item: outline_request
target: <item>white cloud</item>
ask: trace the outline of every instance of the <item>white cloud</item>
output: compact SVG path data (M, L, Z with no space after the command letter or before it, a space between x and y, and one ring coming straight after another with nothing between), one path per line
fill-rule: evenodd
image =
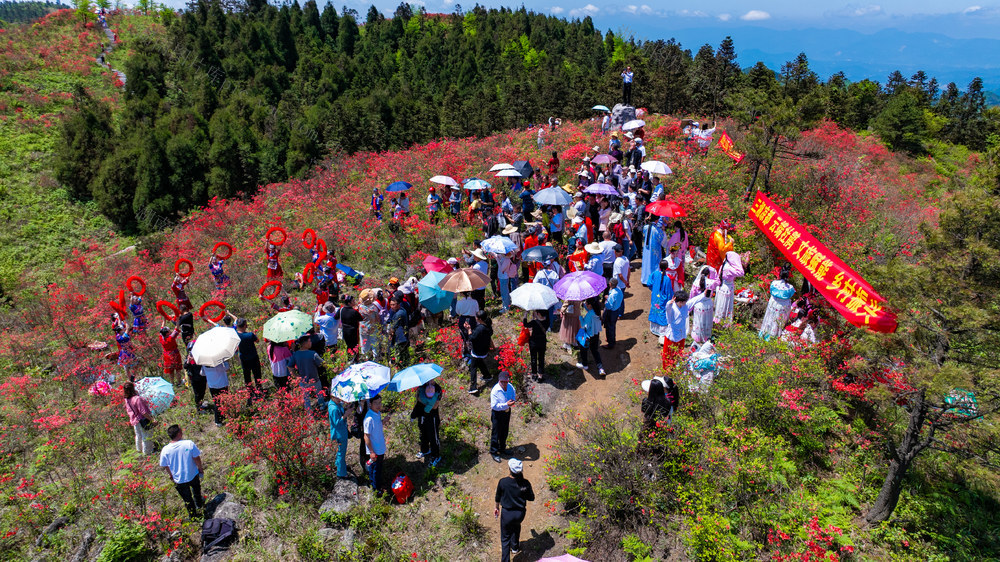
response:
M624 12L634 15L650 15L654 14L654 10L648 5L644 4L640 6L634 5L628 5L623 8Z
M557 15L561 14L565 11L563 7L558 6L554 6L549 9L551 14Z
M684 9L677 12L677 15L684 17L706 17L709 15L703 11L697 10L692 11L690 10Z
M731 21L730 20L732 16L731 15L727 13L722 13L724 14L720 14L716 17L723 22Z
M573 17L595 16L600 10L598 7L592 4L588 4L582 8L570 10L569 15Z
M761 21L766 20L771 18L771 16L768 12L760 10L751 10L746 13L740 17L741 20L748 21Z
M623 8L623 11L634 15L638 14L638 6L634 5L628 5Z
M878 15L883 13L882 7L879 5L868 5L854 8L850 15L858 17L872 15Z
M982 6L977 5L973 5L966 8L961 12L964 14L968 14L972 13L977 12L983 9Z

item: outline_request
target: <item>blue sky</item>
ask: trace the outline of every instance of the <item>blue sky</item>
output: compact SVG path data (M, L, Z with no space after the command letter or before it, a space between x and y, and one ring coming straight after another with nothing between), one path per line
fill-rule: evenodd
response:
M513 1L479 0L480 4L489 7L525 7L534 11L569 18L591 16L600 29L635 29L638 35L654 38L659 35L668 35L671 29L715 27L730 28L752 25L780 28L806 28L810 27L839 28L870 32L888 28L914 32L933 32L959 38L983 37L1000 39L1000 5L973 0L944 1L940 0L870 0L844 4L796 0L683 0L668 2L653 0L527 0ZM357 9L363 16L372 3L388 16L398 5L400 0L336 0L331 3L340 11L343 5ZM475 0L411 0L411 4L423 6L430 12L453 12L456 2L468 10L476 4ZM166 0L167 5L182 8L186 0ZM325 5L326 0L317 0L320 5Z

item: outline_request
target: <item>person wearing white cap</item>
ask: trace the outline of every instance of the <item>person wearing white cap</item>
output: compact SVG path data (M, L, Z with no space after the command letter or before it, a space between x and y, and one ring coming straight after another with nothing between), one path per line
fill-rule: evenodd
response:
M506 453L506 445L508 436L511 410L516 398L516 391L509 381L510 377L508 371L500 371L498 381L491 391L491 432L490 451L494 462L501 462L501 455Z
M531 484L523 475L523 462L512 457L508 462L510 476L502 478L498 483L495 495L495 506L494 517L500 519L501 533L502 562L510 562L510 554L517 554L520 549L520 529L525 516L527 501L534 501L535 497Z

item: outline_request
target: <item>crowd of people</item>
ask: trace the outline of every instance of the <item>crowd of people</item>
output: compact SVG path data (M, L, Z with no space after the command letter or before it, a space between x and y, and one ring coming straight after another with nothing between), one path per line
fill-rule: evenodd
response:
M507 444L512 412L518 396L509 373L494 367L493 318L508 315L525 330L529 360L526 386L552 377L551 342L576 353L575 369L605 378L607 358L616 362L621 346L616 328L632 297L648 289L650 303L646 318L651 333L659 338L663 369L672 369L684 355L712 342L714 327L732 322L736 299L735 280L744 275L743 258L735 251L734 226L726 219L709 233L689 233L676 210L654 204L670 198L664 179L641 168L646 155L641 127L625 135L611 134L606 147L595 146L581 160L572 181L559 186L560 158L555 152L543 168L531 168L502 186L477 189L429 187L426 203L427 216L435 221L448 216L481 228L482 238L445 261L450 269L474 269L489 278L489 286L457 294L444 314L431 312L420 304L418 280L427 271L410 271L404 280L393 276L384 287L370 286L355 293L356 272L338 263L334 250L314 244L310 276L298 272L290 280L282 268L281 244L269 238L261 253L267 281L279 284L274 298L261 297L276 312L300 309L313 315L313 327L293 341L261 341L245 320L228 313L218 322L204 320L211 325L231 327L240 335L236 363L251 393L262 393L262 365L268 363L275 389L288 389L291 376L304 391L305 410L328 417L338 477L349 477L346 455L351 437L357 439L361 468L375 490L384 491L383 462L387 451L381 416L381 396L349 403L330 394L331 375L324 359L331 353L346 353L355 362L372 360L403 368L411 364L411 343L428 325L455 322L462 339L462 359L468 371L468 393L478 395L481 383L490 384L490 456L498 463L507 457L511 474L497 489L498 512L503 504L504 552L517 552L517 531L526 501L534 496ZM230 361L216 366L199 366L190 352L197 339L193 306L184 289L191 277L178 273L171 285L179 315L160 329L163 371L175 384L191 385L197 412L213 412L216 425L226 423L219 408L205 403L206 388L214 399L229 390ZM760 337L793 337L815 341L815 319L808 295L795 302L787 264L772 285ZM589 270L607 281L604 291L584 300L564 300L547 309L515 312L510 294L523 283L553 286L568 273ZM433 380L417 389L412 417L420 433L418 458L435 467L442 459L440 432L443 391ZM119 346L118 363L133 380L138 359L131 339L149 328L141 295L131 296L127 312L112 315L112 328ZM658 377L644 382L643 418L647 426L670 420L679 407L679 388L670 377ZM202 466L193 443L162 457L189 509L200 507L187 496L201 494L192 463ZM151 454L146 424L154 418L129 381L125 405L140 454ZM389 217L384 214L385 193L373 190L370 212L380 219L403 218L415 212L406 191L391 194ZM224 260L214 255L206 266L216 289L230 286ZM507 252L486 252L480 243L498 235L513 243ZM543 204L545 190L564 190L564 204ZM690 134L710 141L714 129L692 123ZM794 308L798 324L785 330ZM310 293L316 303L302 304ZM196 460L177 461L178 454ZM262 342L265 360L257 348Z

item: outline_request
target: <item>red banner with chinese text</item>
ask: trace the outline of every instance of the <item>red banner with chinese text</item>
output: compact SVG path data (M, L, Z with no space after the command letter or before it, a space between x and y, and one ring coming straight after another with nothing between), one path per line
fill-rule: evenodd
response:
M854 325L889 334L897 329L896 316L885 308L886 300L880 295L859 275L762 193L758 192L749 213L751 219L792 264L830 303L842 315Z
M745 154L738 152L733 141L724 130L718 140L718 146L721 151L732 159L733 159L735 164L739 164L745 157Z

